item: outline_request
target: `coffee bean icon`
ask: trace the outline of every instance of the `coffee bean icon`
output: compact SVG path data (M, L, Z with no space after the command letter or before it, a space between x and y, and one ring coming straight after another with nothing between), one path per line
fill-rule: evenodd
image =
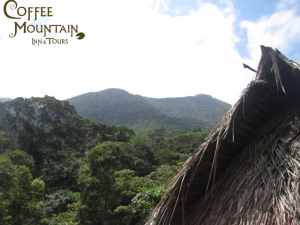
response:
M84 38L85 36L86 35L82 32L78 33L77 32L77 36L76 34L78 40L80 40Z

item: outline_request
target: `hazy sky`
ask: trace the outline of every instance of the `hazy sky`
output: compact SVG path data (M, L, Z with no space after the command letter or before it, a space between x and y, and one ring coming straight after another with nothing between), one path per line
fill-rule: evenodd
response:
M1 0L0 25L0 54L1 76L0 97L41 97L45 95L53 96L62 100L85 93L98 91L110 88L120 88L139 95L158 98L191 96L199 94L208 94L223 101L233 104L237 101L240 94L255 74L249 70L244 69L242 64L245 63L256 69L261 55L260 44L276 48L295 61L300 61L300 0L246 0L213 0L209 1L179 0L63 0L16 0L19 13L23 15L25 6L27 13L22 19L11 19L6 17L3 10L6 0ZM78 26L78 32L85 32L85 38L80 40L65 31L55 33L53 27L51 34L28 33L18 29L15 38L9 38L9 33L15 33L15 21L21 26L25 21L27 26L32 24L40 26L51 25ZM35 22L33 12L29 21L28 18L28 7L48 7L52 7L52 16L39 17ZM48 38L68 40L68 44L52 44L32 45L32 39L40 39L49 42ZM7 15L17 17L17 9L12 10L13 2L7 4Z

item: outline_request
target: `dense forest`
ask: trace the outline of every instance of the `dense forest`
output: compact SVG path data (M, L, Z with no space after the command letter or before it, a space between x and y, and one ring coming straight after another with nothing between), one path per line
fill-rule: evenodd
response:
M170 132L162 127L143 134L137 134L130 128L116 124L109 126L96 120L86 119L78 115L74 107L67 101L59 101L52 97L45 96L44 98L17 98L13 100L0 103L0 224L7 225L38 224L60 224L123 225L144 224L146 218L158 202L170 181L188 157L206 138L208 134L198 129L181 132Z
M207 131L219 123L224 114L228 111L230 105L226 103L203 94L189 97L173 98L149 98L131 94L121 89L108 89L103 91L84 94L68 99L71 104L75 106L76 110L81 117L97 120L109 125L113 125L117 120L117 123L131 128L138 133L146 133L161 127L165 127L167 131L187 131L196 128L200 128L204 131Z

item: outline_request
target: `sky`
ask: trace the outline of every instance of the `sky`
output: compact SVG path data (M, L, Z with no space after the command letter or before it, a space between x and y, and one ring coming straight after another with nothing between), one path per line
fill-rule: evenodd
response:
M42 97L46 95L62 100L70 98L84 93L100 91L110 88L120 88L137 95L158 98L193 96L199 94L206 94L230 104L234 104L248 83L255 77L255 73L243 68L243 62L256 70L261 56L260 45L276 48L292 60L300 62L300 0L197 0L91 0L87 1L77 0L15 0L17 7L13 1L1 0L0 21L0 63L1 69L0 82L0 97ZM33 32L33 27L40 29L52 25L59 25L57 33L53 27L50 34ZM83 39L78 40L75 33L71 34L67 28L78 26L77 32L86 34ZM16 24L22 26L25 22L30 32L18 28L15 35ZM40 40L46 44L33 44L33 40ZM37 9L37 18L35 18L35 9ZM62 24L66 29L61 31ZM13 16L21 19L8 18ZM4 9L6 4L6 16Z

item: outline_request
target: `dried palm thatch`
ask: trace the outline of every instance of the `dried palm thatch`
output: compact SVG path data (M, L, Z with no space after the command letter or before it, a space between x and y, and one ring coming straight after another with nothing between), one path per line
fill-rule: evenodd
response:
M267 47L261 46L262 54L256 77L247 87L242 94L239 100L228 112L220 123L212 131L209 137L185 163L182 169L174 179L149 219L146 225L160 225L237 224L300 224L300 198L299 194L300 188L299 182L300 176L300 64L289 60L277 50Z

